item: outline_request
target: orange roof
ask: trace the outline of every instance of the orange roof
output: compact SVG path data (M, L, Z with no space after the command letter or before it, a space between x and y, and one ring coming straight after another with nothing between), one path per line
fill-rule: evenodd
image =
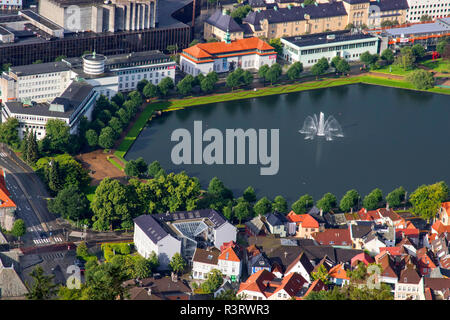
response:
M301 226L303 228L319 228L319 224L311 215L307 214L301 214L299 215L292 211L287 215L287 219L292 222L294 222Z
M265 269L263 269L253 274L243 283L241 283L239 289L237 293L238 294L245 290L248 291L255 291L264 294L264 292L265 286L263 282L265 281L269 281L275 278L275 276L270 272Z
M220 260L225 260L229 261L240 262L241 261L234 249L234 247L229 247L222 251L218 258Z
M221 42L200 43L188 48L183 50L183 53L186 53L198 59L201 58L209 58L213 56L213 55L224 54L233 52L237 53L241 51L255 50L256 49L263 51L274 50L274 48L262 40L256 37L251 37L253 38L248 38L231 41L231 43Z
M342 279L350 280L350 279L347 275L347 273L344 268L342 264L339 264L330 269L329 274L329 275L331 278Z
M439 235L446 232L450 232L450 225L448 226L443 225L441 221L440 220L436 220L436 221L432 226L431 228L436 231Z
M447 214L449 214L450 216L450 202L444 202L441 204L442 208L444 208L446 210Z
M10 194L6 187L6 185L4 175L5 174L3 169L0 169L0 207L3 208L8 208L6 207L12 208L16 208L16 204L10 199Z
M298 300L306 298L311 292L316 291L320 291L326 289L326 285L319 279L316 279L311 285L308 289L307 291L302 298L299 298Z

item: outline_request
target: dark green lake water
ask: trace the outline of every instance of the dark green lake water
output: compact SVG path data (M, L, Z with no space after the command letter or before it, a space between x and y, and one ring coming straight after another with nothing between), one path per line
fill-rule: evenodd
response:
M326 192L332 192L339 198L349 189L356 188L363 196L378 186L386 194L398 186L403 186L410 192L420 185L443 180L450 183L450 96L358 84L348 86L324 89L244 100L210 104L167 113L152 122L142 132L125 157L128 161L141 156L149 163L157 159L166 170L178 172L184 170L190 175L199 177L202 186L206 188L211 178L217 176L239 197L247 186L253 186L259 197L267 195L271 200L277 195L284 195L289 202L297 200L302 194L309 193L317 200ZM218 128L225 134L225 129L243 128L268 129L280 129L280 162L278 174L271 176L260 176L259 165L173 165L171 159L171 151L176 142L171 142L172 131L178 128L187 128L192 134L194 120L203 120L203 129ZM317 137L313 140L306 140L299 132L306 117L322 111L326 117L333 114L343 129L344 137L325 142L324 137Z

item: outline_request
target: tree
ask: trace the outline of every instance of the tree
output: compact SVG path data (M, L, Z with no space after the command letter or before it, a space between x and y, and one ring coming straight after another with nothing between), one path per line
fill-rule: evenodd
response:
M424 47L420 44L416 44L411 47L412 52L416 59L417 60L418 60L424 57L426 53L426 51Z
M343 59L339 56L336 56L332 58L330 63L330 67L332 67L336 69L337 68L337 64Z
M197 39L195 39L189 44L189 47L191 47L196 45L201 42Z
M272 204L272 211L279 212L285 214L287 213L288 206L286 201L285 198L279 195L280 196L276 196Z
M39 266L34 268L30 275L34 281L31 287L30 284L26 284L29 288L29 292L25 294L26 298L30 300L47 300L53 297L56 292L56 286L53 282L54 275L50 276L44 275L44 271L41 266Z
M208 73L207 76L200 80L200 87L202 91L206 93L211 92L213 91L218 80L218 77L216 72L212 71Z
M306 213L307 210L313 206L314 202L312 196L308 195L310 194L306 194L302 196L301 196L297 201L292 204L292 210L297 214L302 214Z
M247 71L244 71L241 77L241 81L244 86L246 86L250 85L253 81L253 75L250 71L246 70Z
M207 294L209 293L213 293L222 285L223 281L223 276L220 270L216 269L213 269L208 273L206 281L202 283L202 291Z
M114 145L116 134L112 128L108 126L102 129L98 139L98 143L100 147L107 149L109 149L113 147Z
M60 169L59 162L54 160L51 160L49 164L48 187L49 185L50 190L57 193L58 192L63 189L64 182L63 179L63 175Z
M232 89L232 91L236 88L241 84L240 77L235 71L232 71L226 78L226 86Z
M265 73L265 80L270 82L271 86L274 83L278 82L279 78L280 78L282 73L282 69L280 65L278 63L274 63Z
M319 201L318 199L316 206L324 212L329 212L332 210L331 209L335 208L337 204L337 200L335 196L331 193L326 193Z
M11 231L12 235L16 237L17 238L22 237L26 232L26 226L24 220L20 219L16 219L14 223Z
M247 202L252 203L256 201L256 195L255 191L253 187L249 186L244 190L243 197Z
M153 98L157 96L158 91L156 86L150 82L146 84L143 90L143 95L147 98Z
M77 246L76 251L76 255L84 259L89 256L88 249L85 241L81 241Z
M224 208L223 206L222 213L224 216L228 221L232 221L233 219L233 213L232 206L225 206Z
M445 201L448 197L449 192L448 187L444 182L440 182L430 185L423 185L417 188L410 196L409 200L413 206L412 209L413 214L421 217L429 222L429 221L435 217L441 205L441 202Z
M129 278L125 268L121 265L110 263L104 263L98 264L96 260L86 262L85 281L86 279L86 288L83 293L88 300L114 300L118 299L123 300L128 296L127 289L122 283Z
M289 68L287 72L287 75L290 80L298 79L303 71L303 66L301 62L294 62Z
M305 6L311 5L315 5L316 1L314 0L306 0L303 2Z
M239 24L243 23L242 22L242 18L243 20L251 10L252 12L252 7L249 5L246 5L239 7L232 12L231 13L231 17Z
M355 27L353 23L350 23L345 26L345 30L350 30L354 28L355 28Z
M168 96L166 95L170 92L168 91L174 87L174 84L172 78L168 77L165 77L165 78L161 80L157 86L159 95L163 97Z
M148 167L148 175L153 178L155 178L159 171L163 169L160 164L157 160L154 160Z
M9 117L6 121L1 123L0 126L0 142L2 142L8 145L16 148L19 146L20 142L18 131L19 123L18 119L14 117Z
M267 71L271 68L266 64L262 66L258 69L258 76L263 79L264 79L265 82L266 76Z
M391 49L388 48L384 50L381 55L381 59L382 59L388 62L388 63L392 63L393 62L395 57L394 54Z
M412 72L406 77L407 81L411 82L416 89L422 90L426 90L434 87L435 80L432 73L422 69L419 69Z
M341 59L338 63L336 68L338 72L344 74L350 71L350 66L346 59Z
M372 55L369 51L365 51L367 52L362 53L360 57L360 61L366 66L373 66L376 62L378 59L378 55L374 54Z
M143 94L143 90L148 83L149 83L147 79L144 79L140 80L137 84L136 90L140 93Z
M96 131L92 129L89 129L86 133L85 135L86 139L87 142L90 147L94 147L97 146L98 142L98 135Z
M400 54L396 59L396 64L399 65L405 70L413 68L416 59L411 48L412 47L406 46L408 47L403 47Z
M128 114L127 112L124 108L120 108L117 112L116 114L119 118L121 122L124 127L127 126L131 118ZM99 132L101 130L100 128Z
M37 141L36 132L30 131L28 137L26 138L27 140L25 155L25 160L30 164L34 165L39 158L39 149Z
M241 224L242 220L244 220L250 217L251 215L251 207L250 203L249 203L242 198L240 198L241 200L238 199L238 203L237 204L234 208L234 216L239 220L239 224Z
M104 178L95 191L94 199L91 203L91 208L94 214L92 218L93 222L93 229L103 231L108 230L112 230L114 226L128 222L132 222L132 218L140 213L135 210L135 203L132 202L134 198L131 193L131 188L127 188L118 181L110 178Z
M195 79L194 78L192 75L188 74L177 84L177 90L183 95L187 95L191 93L192 91L193 84Z
M128 176L133 177L137 177L141 178L142 177L146 174L147 170L147 165L145 161L142 157L137 158L139 159L128 161L126 165L124 170L127 175Z
M134 260L133 277L142 279L150 277L152 274L152 265L151 261L139 255L138 255L136 256L135 256L133 260Z
M281 38L274 38L269 40L269 45L273 47L277 53L278 56L282 56L283 52L283 45L280 39Z
M48 140L49 144L50 151L55 153L66 152L71 152L71 147L69 143L70 133L70 129L68 125L64 121L57 119L51 119L47 121L45 128L46 128L46 135L44 139Z
M364 197L363 204L364 208L368 210L374 210L378 208L380 204L380 203L383 199L382 191L378 188L372 190L369 194Z
M329 284L330 282L329 278L330 278L328 271L322 263L318 268L317 272L312 272L311 275L314 280L320 280L325 284Z
M49 211L53 213L61 216L65 219L70 219L68 220L75 221L80 220L86 217L86 215L89 211L89 202L84 194L80 190L77 185L70 185L59 191L56 197L48 202L48 207Z
M386 200L390 207L398 207L402 204L405 199L405 195L406 193L405 189L401 186L401 187L395 189L390 193L386 196Z
M436 46L436 51L442 56L444 55L446 48L450 43L450 37L444 37L439 40Z
M311 73L316 76L316 78L325 73L329 68L328 60L324 57L320 59L319 59L317 63L313 65L311 69Z
M180 253L176 252L172 257L172 258L169 263L171 270L177 274L183 272L187 264L183 257L182 257Z
M351 189L353 190L350 190L344 195L340 201L340 209L345 212L349 212L348 211L356 206L359 200L360 196L356 190L355 189Z
M112 117L110 121L108 122L108 126L112 128L116 134L117 136L121 134L122 130L122 126L123 126L122 122L116 117Z
M267 213L271 212L272 207L272 203L271 202L267 197L263 197L254 205L253 210L256 215L264 215Z

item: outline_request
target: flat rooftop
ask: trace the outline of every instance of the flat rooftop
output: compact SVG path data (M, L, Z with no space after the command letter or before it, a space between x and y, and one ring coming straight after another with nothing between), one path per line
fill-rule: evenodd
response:
M357 33L359 34L352 34L347 31L342 32L343 31L331 32L312 35L298 36L282 38L298 47L305 47L330 43L334 43L359 40L364 39L378 38L377 37L369 34Z
M408 27L386 29L385 32L389 35L394 37L398 37L410 35L430 34L437 33L450 32L450 17L448 18L444 18L436 20L436 22L431 23L415 24Z
M19 76L24 76L38 74L43 74L55 72L69 71L70 67L63 62L48 62L50 63L29 64L31 65L17 66L11 67L11 72Z
M50 29L54 31L63 29L62 27L52 22L48 19L30 10L23 10L19 12L25 16L25 17L35 21Z

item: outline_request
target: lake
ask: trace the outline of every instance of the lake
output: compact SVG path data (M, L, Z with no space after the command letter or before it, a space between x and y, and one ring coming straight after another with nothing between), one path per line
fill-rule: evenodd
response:
M198 177L203 187L207 187L211 178L217 176L239 197L247 186L253 186L259 197L266 196L271 199L281 194L291 203L307 192L317 200L326 192L332 192L339 198L348 190L354 188L363 196L378 186L385 195L400 185L410 192L420 185L443 181L450 182L450 96L360 84L351 85L243 100L209 104L166 113L162 116L150 122L140 135L125 157L128 161L142 156L148 164L157 159L167 171L179 172L183 170L190 175ZM170 140L174 129L185 128L192 132L195 120L202 120L204 131L209 128L217 128L223 131L236 128L279 129L279 170L277 174L269 176L260 175L260 165L174 165L171 160L171 150L177 143ZM304 140L305 136L299 132L306 117L323 112L326 118L332 114L342 127L344 137L328 141L323 137L316 137L312 140Z

